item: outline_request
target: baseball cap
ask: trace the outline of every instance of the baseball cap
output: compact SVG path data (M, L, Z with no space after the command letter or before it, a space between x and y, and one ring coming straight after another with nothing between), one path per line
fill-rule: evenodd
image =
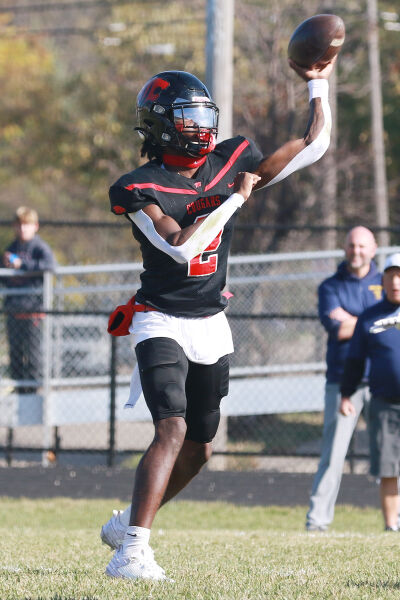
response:
M400 268L400 252L391 255L387 257L384 266L384 271L392 267L396 267Z

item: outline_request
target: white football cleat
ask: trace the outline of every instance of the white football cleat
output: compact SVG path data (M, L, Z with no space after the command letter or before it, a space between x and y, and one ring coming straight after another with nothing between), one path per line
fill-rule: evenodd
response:
M388 317L375 321L373 326L369 330L370 333L379 333L387 330L388 329L393 327L400 330L400 314L396 314L396 315Z
M164 570L156 563L152 549L148 545L137 554L129 558L123 556L122 547L116 550L111 560L106 568L106 575L116 578L135 579L147 579L155 581L166 581L173 582L173 580L167 578Z
M119 548L122 544L127 527L121 522L120 516L123 511L113 510L113 514L111 518L103 525L101 530L100 535L102 542L110 547L110 549L115 550Z

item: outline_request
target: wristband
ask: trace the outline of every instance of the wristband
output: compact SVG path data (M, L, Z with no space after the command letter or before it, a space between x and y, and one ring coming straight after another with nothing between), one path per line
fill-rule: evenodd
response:
M313 79L307 82L309 92L309 103L313 99L317 97L324 98L328 99L329 84L327 79Z

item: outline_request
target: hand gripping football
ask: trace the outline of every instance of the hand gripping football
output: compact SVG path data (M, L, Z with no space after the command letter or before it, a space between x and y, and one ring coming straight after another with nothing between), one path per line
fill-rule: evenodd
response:
M400 314L397 315L388 317L375 321L373 326L370 328L369 332L374 334L382 332L388 329L393 327L400 330Z
M331 14L319 14L309 18L301 23L295 30L290 39L288 47L288 55L294 62L303 67L322 67L332 60L341 50L345 37L345 26L343 20L338 16Z

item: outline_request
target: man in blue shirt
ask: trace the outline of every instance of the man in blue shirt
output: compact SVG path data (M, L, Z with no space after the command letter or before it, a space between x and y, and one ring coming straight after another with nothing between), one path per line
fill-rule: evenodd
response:
M380 487L381 503L386 531L398 531L398 513L399 501L398 482L400 459L400 286L400 252L388 257L384 267L383 280L384 300L365 310L359 317L351 343L341 383L341 402L340 413L349 419L355 419L356 409L352 400L352 395L362 379L366 361L370 361L369 385L371 393L370 416L370 452L371 460L370 471L372 476L380 478Z
M350 441L359 416L365 404L370 399L365 373L352 398L355 408L355 415L349 420L339 414L340 398L340 382L345 361L358 316L368 307L381 299L381 276L373 260L376 250L375 238L370 230L364 227L358 226L349 231L345 243L345 260L339 265L336 273L321 283L318 290L318 306L320 321L328 333L324 423L321 456L317 472L314 478L306 524L307 531L326 531L334 518L334 508L341 481L344 463Z

